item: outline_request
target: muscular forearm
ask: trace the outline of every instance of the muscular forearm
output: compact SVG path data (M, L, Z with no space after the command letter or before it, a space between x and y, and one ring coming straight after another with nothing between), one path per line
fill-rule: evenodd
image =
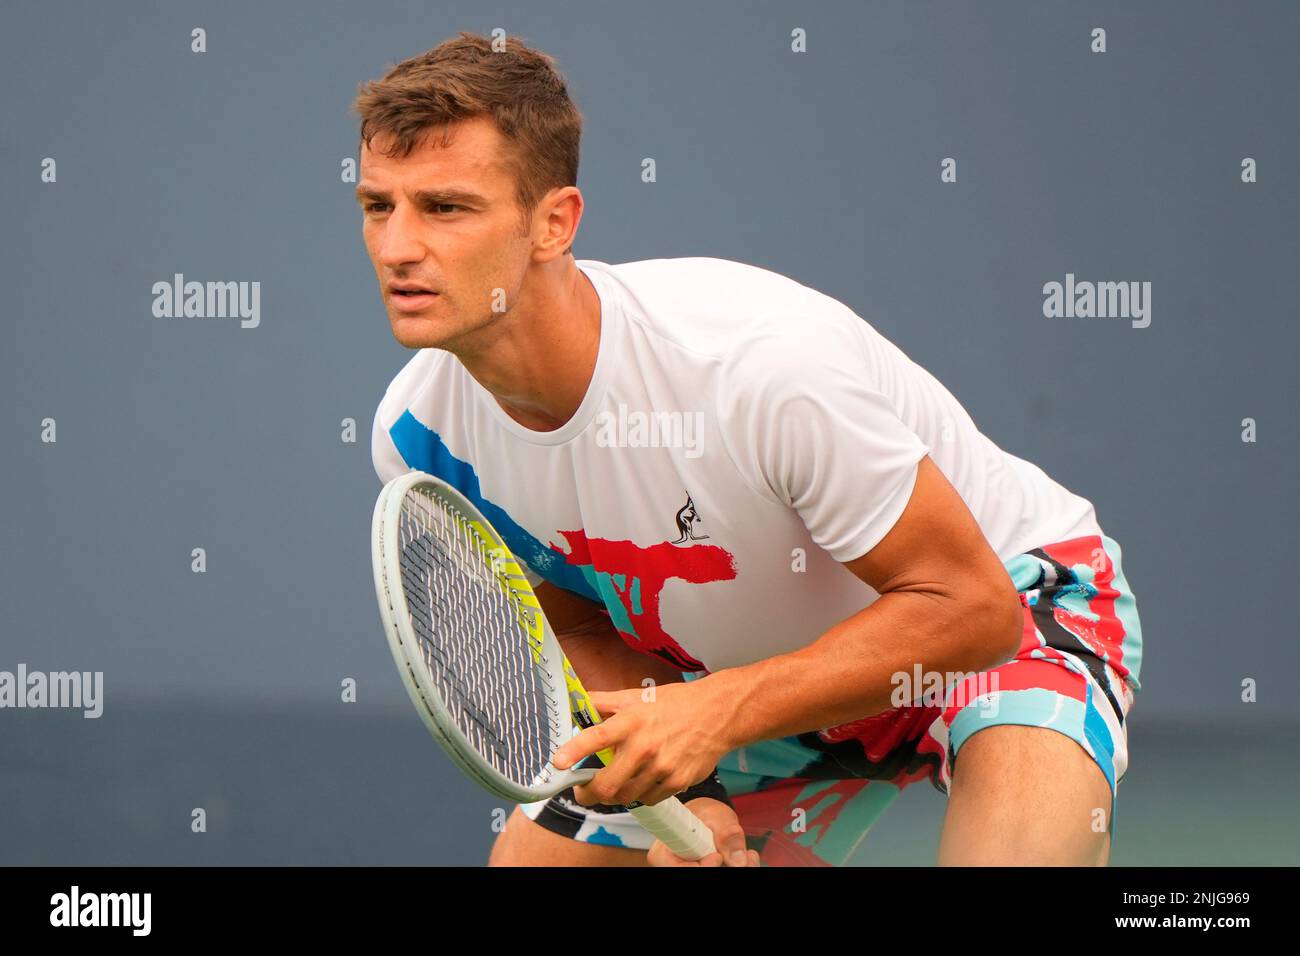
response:
M910 674L918 662L926 673L979 672L1011 658L1018 643L1021 615L1015 602L978 605L926 591L900 591L887 593L864 610L835 626L806 648L744 666L715 672L699 683L710 686L734 747L830 727L890 710L898 673Z
M683 681L681 672L655 657L635 651L625 643L608 619L602 617L556 634L562 647L583 685L590 691L610 691L645 687L647 677L659 685Z

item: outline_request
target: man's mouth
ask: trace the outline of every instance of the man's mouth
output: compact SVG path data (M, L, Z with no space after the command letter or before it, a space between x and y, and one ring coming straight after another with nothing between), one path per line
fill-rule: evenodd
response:
M423 287L394 285L389 287L390 295L390 302L393 308L405 312L419 312L431 306L438 297L438 293Z

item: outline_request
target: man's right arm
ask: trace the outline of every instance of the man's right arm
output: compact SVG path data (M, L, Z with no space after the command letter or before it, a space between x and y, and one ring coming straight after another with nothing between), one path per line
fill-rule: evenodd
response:
M683 681L681 672L654 656L637 652L627 645L598 604L546 582L533 588L553 631L583 684L590 691L614 691L640 688L647 677L658 685ZM716 846L728 853L725 864L721 853L709 856L707 865L759 866L758 853L745 850L745 838L735 810L724 802L701 797L688 804L712 831ZM678 858L657 840L648 853L648 862L655 866L694 866L698 864Z
M608 691L640 688L647 677L658 685L683 681L681 672L652 655L640 653L627 645L603 610L594 602L544 581L534 589L548 621L580 680L589 691Z

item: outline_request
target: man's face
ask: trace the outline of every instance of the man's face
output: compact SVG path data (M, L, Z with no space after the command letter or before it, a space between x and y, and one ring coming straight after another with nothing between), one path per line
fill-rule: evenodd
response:
M514 308L530 259L531 235L522 234L513 174L505 164L509 144L488 118L475 118L452 125L450 145L440 146L441 128L421 142L408 157L387 157L381 152L389 143L382 137L374 138L375 151L363 145L357 195L363 211L363 236L380 285L395 339L406 348L450 348L467 335L491 325L506 308ZM403 292L403 286L426 292Z

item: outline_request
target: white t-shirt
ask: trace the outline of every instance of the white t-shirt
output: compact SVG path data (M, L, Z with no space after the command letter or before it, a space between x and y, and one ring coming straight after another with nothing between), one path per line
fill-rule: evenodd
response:
M889 531L910 499L920 459L928 453L959 492L997 554L1005 559L1034 547L1100 532L1092 505L987 439L948 390L846 306L789 278L749 265L711 258L681 258L619 264L578 260L601 299L600 342L592 380L575 416L555 431L537 432L516 423L448 351L421 349L391 383L377 411L373 434L374 467L384 482L412 468L436 474L476 502L533 575L602 603L628 643L672 662L684 671L715 671L801 648L875 599L877 594L840 564L869 552Z

